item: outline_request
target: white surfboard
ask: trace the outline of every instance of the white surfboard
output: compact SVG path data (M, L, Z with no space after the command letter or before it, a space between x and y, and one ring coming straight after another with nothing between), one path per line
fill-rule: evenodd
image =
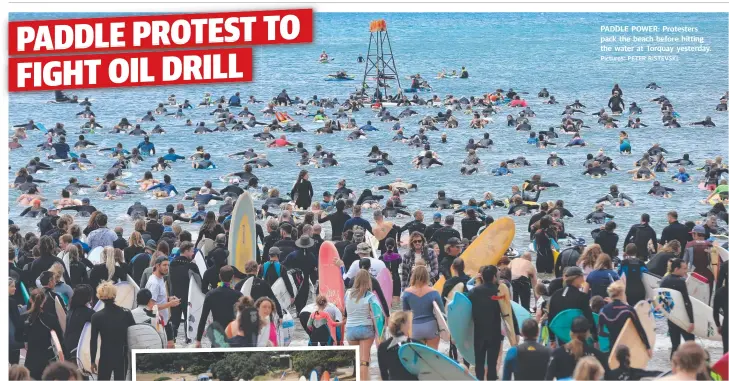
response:
M194 254L194 262L198 267L199 270L201 274L205 274L206 269L207 271L207 266L205 262L204 255L202 251L200 251Z
M147 324L137 324L128 328L127 333L128 346L130 351L136 349L164 349L164 344L159 334L155 328Z
M241 293L245 296L251 296L252 285L254 277L256 276L251 276L244 282L241 288Z
M368 231L365 231L365 242L367 242L370 246L372 250L373 255L375 258L379 258L380 254L378 251L379 244L379 240L372 234Z
M62 330L65 334L66 328L66 312L61 302L60 303L59 297L55 297L55 310Z
M85 324L82 330L77 347L77 364L79 368L91 374L91 361L90 346L91 326L91 322ZM100 356L101 338L99 334L97 338L97 347L96 362L97 366Z
M188 337L195 337L197 334L200 322L205 296L201 289L201 279L199 275L191 272L188 293L188 302L186 315L188 318ZM202 322L206 328L212 321L212 314L208 314L206 322Z
M86 258L94 264L98 264L101 263L101 255L103 251L103 247L99 246L91 250Z
M641 279L645 289L645 295L646 299L652 298L656 295L654 290L659 287L660 282L661 278L657 276L650 273L641 273Z
M446 320L437 303L433 300L433 313L435 317L437 322L440 339L445 342L450 342L450 331L447 324Z
M283 276L288 276L290 282L292 286L294 293L294 299L298 293L298 290L291 274L285 273L287 274L282 274L280 278L274 282L272 286L272 290L274 294L278 300L281 306L282 310L287 310L292 305L291 298L285 285L283 278Z
M675 324L684 330L688 329L690 322L684 303L683 295L678 291L666 288L657 288L654 302L657 310L661 310L671 322ZM695 298L689 297L692 305L694 321L694 329L693 333L697 336L707 339L717 341L721 341L721 336L719 331L714 322L712 308ZM721 319L723 324L723 316Z
M711 288L705 277L693 272L688 274L686 281L686 284L689 295L699 300L708 305L711 305Z

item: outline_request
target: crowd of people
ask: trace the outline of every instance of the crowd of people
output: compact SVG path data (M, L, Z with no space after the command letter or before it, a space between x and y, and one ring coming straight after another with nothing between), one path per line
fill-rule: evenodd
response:
M92 188L111 201L133 193L121 182L132 166L158 154L149 134L121 121L114 130L146 136L130 153L121 145L101 149L116 158L98 186L85 185L72 178L59 199L45 209L36 172L54 168L38 158L18 170L12 187L22 193L17 202L28 206L20 218L39 218L38 231L23 230L10 221L10 360L13 365L10 379L79 379L77 342L87 322L91 327L90 371L102 379L123 379L129 367L126 329L136 324L151 324L166 338L166 347L203 345L208 315L227 340L211 340L212 345L239 347L283 346L279 323L290 305L315 346L343 343L360 346L361 379L368 379L374 342L382 379L416 379L397 359L397 348L407 342L418 341L438 350L440 339L433 303L445 314L449 292L461 284L473 306L475 364L467 364L454 344L450 344L449 356L473 370L477 379L523 379L624 379L661 373L631 368L628 347L617 347L621 367L609 368L606 354L588 344L608 330L611 350L626 319L634 320L648 351L652 350L632 306L647 298L640 276L649 272L661 277L661 286L683 293L689 318L694 321L685 281L688 270L704 275L713 291L714 318L727 353L727 325L720 322L727 311L727 262L722 262L715 278L710 254L712 246L725 240L727 215L723 200L729 196L721 158L707 161L703 185L710 193L705 221L680 223L677 211L666 213L667 224L659 237L650 225L651 215L643 214L622 241L604 206L634 202L614 185L584 220L598 224L589 243L566 230L565 219L572 216L562 200L539 203L540 194L560 185L542 180L539 173L512 190L511 197L500 201L488 192L482 201L453 199L440 190L432 204L432 223L426 224L424 210L409 210L403 200L417 185L399 179L374 189L392 193L387 199L367 188L356 196L343 178L333 192L325 191L318 201L308 170L302 170L286 199L277 188L261 186L253 168L272 166L264 154L250 150L230 154L248 159L243 171L229 174L231 183L218 191L210 181L180 193L167 173L160 182L152 173L166 170L169 163L185 159L171 148L139 182L140 190L157 198L179 197L193 202L198 212L189 215L182 204L170 203L163 213L135 201L126 213L134 220L134 231L126 236L122 227L109 227L110 217L88 199L73 200L80 189ZM504 207L514 219L529 215L528 232L534 244L517 256L507 250L496 265L482 267L478 274L466 274L462 253L494 220L486 211ZM476 127L486 125L486 118L503 99L520 100L512 107L525 107L525 102L512 90L476 99L447 97L448 112L425 118L417 135L401 138L422 151L412 163L420 169L443 164L430 148L426 134L440 122L451 128L459 126L452 110L472 110ZM228 247L235 201L243 192L256 193L262 201L257 211L256 238L260 244L255 260L232 267ZM307 104L283 92L272 101L264 114L277 116L258 137L271 149L286 148L303 156L300 164L335 165L334 154L318 146L313 153L269 131L300 132L301 126L290 120L279 123L275 107ZM669 322L673 379L708 374L704 350L692 343L693 324L687 331ZM346 292L341 310L318 291L319 249L326 239L335 242ZM497 300L498 284L507 284L514 299L535 316L517 327L523 341L502 354L501 310ZM64 126L59 123L39 146L54 153L47 158L80 169L94 169L85 154L76 155L67 143ZM217 130L254 128L258 123L246 106L237 116L250 117L245 123L222 104L241 104L238 93L235 99L204 100L205 105L221 104L213 113L218 119ZM571 342L560 342L551 331L545 344L536 342L541 331L559 312L569 309L582 310L585 316L572 321ZM205 300L197 331L189 333L187 312L190 272L199 275ZM666 169L662 148L655 146L637 163L636 179L655 179L655 173ZM324 114L326 99L307 102L320 109L312 116L327 116L322 133L351 129L359 138L375 127L358 127L350 116L345 126ZM585 146L578 133L584 122L574 116L582 104L578 101L565 109L561 129L575 134L569 145ZM139 286L133 311L115 305L117 282L131 280ZM393 304L382 303L390 337L381 342L370 308L371 299L386 300L393 298ZM340 106L345 115L369 104L380 105L393 99L367 98L358 92ZM602 150L585 163L587 175L617 169ZM473 151L493 145L487 133L482 141L472 142L462 173L474 174L479 162ZM387 175L388 155L374 145L368 157L377 166L366 173ZM210 154L200 147L191 157L194 169L216 168ZM609 103L612 113L623 112L622 90L616 85ZM377 276L386 269L392 274L392 295L385 295ZM670 102L658 97L668 127L677 120ZM543 130L530 144L547 147L557 133ZM528 131L528 106L508 126ZM431 101L399 94L398 105L424 105ZM100 128L87 101L85 132ZM666 198L672 191L655 181L649 193ZM522 157L502 163L503 169L531 165ZM276 296L271 287L282 277L288 294ZM604 110L596 114L607 129L615 122ZM214 241L214 247L203 254L198 248L205 238ZM411 215L412 220L400 226L386 219ZM147 122L168 111L163 108L142 118ZM555 153L548 160L549 166L565 164ZM184 229L188 222L201 222L198 232ZM221 201L219 212L205 209L212 201ZM382 106L382 120L398 121ZM446 280L441 293L433 287L441 276ZM25 130L41 129L32 121L19 127ZM101 256L93 261L87 255L101 247ZM81 137L74 147L93 145ZM74 100L57 93L60 104ZM60 352L54 349L53 336L59 338ZM556 262L552 253L562 241ZM195 257L204 255L205 270ZM379 244L373 246L367 236L374 236ZM591 313L601 316L595 325ZM373 210L371 220L362 214Z

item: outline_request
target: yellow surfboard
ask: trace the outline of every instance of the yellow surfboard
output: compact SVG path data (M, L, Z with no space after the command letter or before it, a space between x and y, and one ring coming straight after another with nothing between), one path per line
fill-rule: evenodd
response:
M256 238L255 211L252 198L248 192L244 192L237 200L231 216L230 234L228 243L229 257L228 264L242 270L246 262L256 259Z
M515 223L510 217L501 217L488 226L468 247L460 257L464 260L466 274L472 277L476 275L482 266L496 265L508 249L515 235Z
M434 289L441 295L446 281L445 277L441 274L438 280L433 286Z

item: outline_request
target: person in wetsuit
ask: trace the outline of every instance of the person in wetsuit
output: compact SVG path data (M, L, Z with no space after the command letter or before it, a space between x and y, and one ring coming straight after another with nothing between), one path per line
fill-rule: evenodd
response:
M536 320L529 318L524 321L520 329L524 341L520 345L509 348L504 358L503 365L502 380L511 380L513 375L513 380L533 380L542 379L546 373L550 360L551 350L537 342L539 334L539 324Z
M666 275L661 281L659 287L672 289L678 291L682 294L686 311L689 321L688 329L684 330L669 320L668 323L668 331L672 346L671 353L671 358L681 343L681 337L686 341L692 341L696 338L692 333L694 329L694 320L693 307L688 292L685 279L688 271L688 267L685 261L680 258L675 258L670 263L670 274Z
M501 309L497 299L498 291L498 269L494 266L487 266L481 269L481 284L468 291L468 297L472 305L472 317L474 325L474 342L476 377L480 380L497 380L497 360L501 351L503 336L501 332ZM486 366L488 366L488 375L484 374Z
M93 314L91 318L91 336L90 343L91 371L98 374L99 380L111 380L113 373L114 380L125 380L128 362L127 353L127 329L135 324L133 316L128 309L117 306L114 302L117 291L116 287L110 282L102 282L97 288L97 297L104 305L103 309ZM96 364L97 349L100 351L99 364ZM97 348L99 335L101 338L101 348Z

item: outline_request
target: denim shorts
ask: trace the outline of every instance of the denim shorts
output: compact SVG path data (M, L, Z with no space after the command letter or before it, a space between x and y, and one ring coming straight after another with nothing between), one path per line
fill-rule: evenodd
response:
M366 326L362 326L346 327L345 336L347 341L358 341L370 339L374 338L375 334L374 327L370 325Z

